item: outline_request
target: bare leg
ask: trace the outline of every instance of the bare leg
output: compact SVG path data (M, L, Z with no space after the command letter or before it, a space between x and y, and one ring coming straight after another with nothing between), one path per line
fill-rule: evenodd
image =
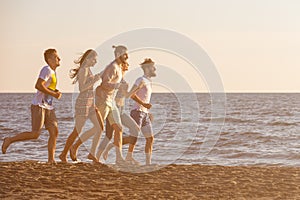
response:
M76 130L75 126L72 132L69 136L67 140L64 148L62 152L59 156L60 160L63 162L67 162L67 154L70 148L76 139L78 135L77 128Z
M94 161L95 162L99 162L99 159L97 159L96 154L96 150L99 144L99 143L103 129L102 131L101 127L102 126L100 126L96 116L97 115L91 117L92 124L93 122L95 129L96 127L96 134L95 132L94 137L93 139L91 148L90 153L89 153L87 158Z
M152 150L153 142L154 139L152 135L151 137L146 138L145 152L146 156L146 165L150 165L151 163Z
M23 132L16 135L17 136L9 137L5 138L2 145L2 153L5 154L7 150L7 149L10 145L11 144L18 141L24 141L28 140L37 139L39 137L40 133L41 132Z
M59 157L62 161L63 162L67 162L67 154L69 150L70 150L72 145L78 136L82 129L85 123L87 118L84 116L76 116L75 121L75 126L72 132L69 136L67 140L63 151ZM72 153L69 154L71 154L71 158L73 161L78 160L76 159L74 160ZM76 157L76 155L75 153L75 159Z
M115 132L114 137L114 144L116 148L116 164L123 164L124 162L124 160L122 154L122 129L120 129L120 128L117 124L113 124L112 127L113 127Z
M135 146L134 144L129 144L128 151L128 152L133 153Z
M133 136L127 136L129 137L124 137L125 142L122 143L125 144L129 144L128 151L129 152L131 152L132 153L135 147L135 145L137 141L137 137Z
M92 142L92 146L90 150L90 153L89 153L87 158L95 162L99 162L99 159L97 159L95 153L96 155L96 150L99 144L100 140L100 139L102 132L98 131L95 135L94 133L94 137Z
M110 143L105 149L103 152L103 157L105 161L108 157L108 154L110 150L114 147L114 143ZM133 136L129 136L127 137L123 137L122 140L122 145L129 144L133 141L132 140L131 137Z
M54 159L55 155L56 145L56 141L58 134L58 128L56 127L52 127L48 129L49 134L48 145L48 163L55 163L55 157Z
M113 127L109 124L109 120L107 118L106 121L106 135L102 141L101 142L98 149L96 156L98 160L99 160L104 150L106 149L107 145L111 139L114 131ZM104 159L106 160L105 157Z
M122 145L131 144L132 140L132 136L126 136L128 137L123 137L122 140Z
M129 145L127 154L125 160L137 165L141 164L136 160L133 157L133 153L135 146L135 145L137 141L137 137L133 136L129 136L127 140L128 140Z
M107 160L109 151L114 147L114 144L112 143L110 143L105 149L103 152L102 156L104 160Z
M97 132L100 130L100 126L97 120L97 119L96 115L92 115L90 118L94 126L90 129L83 133L77 140L73 146L71 146L76 138L76 136L70 145L69 147L70 151L70 156L73 161L77 161L77 152L80 145L91 137ZM76 127L77 135L80 133L87 119L84 117L79 117L77 118L76 119ZM67 154L68 149L67 148L65 153Z
M73 161L76 161L77 159L77 155L78 149L83 142L81 138L78 138L76 142L70 147L70 156Z
M130 116L124 113L121 115L122 124L128 128L130 133L130 136L126 137L123 137L123 145L125 144L129 144L128 152L126 156L126 161L129 161L135 163L133 164L138 164L138 161L134 160L133 157L133 152L137 139L137 137L140 131L140 127L139 127L134 119Z
M70 156L73 161L76 161L77 159L77 152L82 143L83 143L89 139L91 137L98 131L100 130L97 130L97 127L94 127L90 129L85 132L81 135L79 137L75 143L75 144L70 147Z

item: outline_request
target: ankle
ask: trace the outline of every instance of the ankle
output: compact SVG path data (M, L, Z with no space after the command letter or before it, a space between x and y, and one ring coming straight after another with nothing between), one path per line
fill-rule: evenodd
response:
M152 157L151 153L146 153L146 165L151 165L151 155Z
M133 153L132 152L128 152L126 156L126 158L130 159L133 158Z

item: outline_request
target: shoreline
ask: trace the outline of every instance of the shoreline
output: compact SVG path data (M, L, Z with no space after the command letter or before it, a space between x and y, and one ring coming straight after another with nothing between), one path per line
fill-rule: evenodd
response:
M0 199L69 199L152 199L156 198L167 199L255 199L259 198L274 199L295 199L300 198L300 167L279 166L226 166L194 165L170 165L166 166L158 165L149 166L131 167L131 172L119 171L117 166L113 165L108 166L89 163L59 163L52 165L35 161L22 161L20 162L0 162L0 169L1 173L0 182ZM139 172L145 173L131 173L133 168Z

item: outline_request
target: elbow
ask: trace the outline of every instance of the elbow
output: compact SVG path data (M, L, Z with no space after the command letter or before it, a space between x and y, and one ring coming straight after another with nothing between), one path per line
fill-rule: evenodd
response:
M38 81L35 85L35 89L39 90L40 91L44 91L44 89L43 85L39 82Z
M36 82L35 87L35 89L40 90L40 88L38 84Z
M133 94L129 94L129 97L134 100L136 99L136 94L135 93Z

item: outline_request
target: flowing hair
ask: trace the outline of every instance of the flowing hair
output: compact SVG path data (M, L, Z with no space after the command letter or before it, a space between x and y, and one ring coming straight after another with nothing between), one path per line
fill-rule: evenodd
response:
M91 58L97 56L97 52L95 50L91 49L90 49L88 50L81 56L76 60L73 62L77 65L79 65L77 67L70 70L70 74L69 75L72 80L73 78L73 82L71 83L75 84L78 80L78 75L77 77L79 69L83 66L86 60L86 59Z

